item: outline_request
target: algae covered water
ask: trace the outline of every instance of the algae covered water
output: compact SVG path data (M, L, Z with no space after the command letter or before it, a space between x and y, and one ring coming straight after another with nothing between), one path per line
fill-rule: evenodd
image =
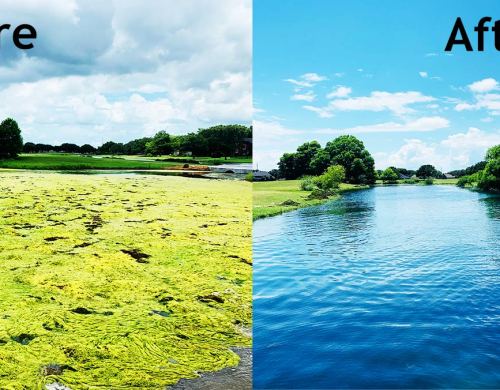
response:
M250 346L251 310L251 185L245 182L189 179L179 177L100 175L70 175L9 172L0 175L0 388L42 388L58 383L74 390L92 388L163 388L183 378L196 378L199 372L218 370L239 364L239 357L229 348Z
M500 388L500 199L450 186L392 186L347 193L338 201L254 222L254 384L256 389L271 388Z

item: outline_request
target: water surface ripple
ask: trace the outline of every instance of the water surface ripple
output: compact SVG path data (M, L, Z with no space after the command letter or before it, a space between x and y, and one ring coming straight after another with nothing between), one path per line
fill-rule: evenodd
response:
M254 385L256 389L293 388L500 388L500 276L500 199L449 186L390 186L354 192L344 195L341 200L258 221L254 224Z

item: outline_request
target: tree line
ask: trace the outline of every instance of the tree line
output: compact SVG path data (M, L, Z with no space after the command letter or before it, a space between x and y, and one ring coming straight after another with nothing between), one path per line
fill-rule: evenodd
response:
M374 160L371 155L366 149L362 141L351 135L342 135L327 143L323 149L317 141L307 142L297 148L297 151L293 153L285 153L280 159L278 165L278 169L270 172L275 178L296 179L305 176L318 176L323 174L329 167L338 165L343 167L344 171L344 180L349 183L362 184L371 184L375 183L376 175L374 164Z
M390 167L384 170L374 170L374 160L362 142L353 135L342 135L328 142L323 149L317 141L307 142L299 146L295 152L283 154L278 163L278 169L274 169L269 172L274 179L281 179L292 180L301 178L301 189L310 191L318 192L319 196L326 196L336 189L341 181L354 184L374 184L376 180L381 180L385 183L397 183L401 178L409 183L421 179L431 185L434 179L443 179L448 176L430 164L425 164L414 170L404 168ZM484 160L462 170L455 170L447 173L459 178L458 185L477 187L486 191L500 191L500 144L489 149Z
M0 156L13 157L20 153L42 153L53 152L91 154L134 155L149 155L154 156L175 154L182 155L219 157L242 156L252 156L252 127L241 125L218 125L181 135L172 135L165 131L159 131L154 136L135 139L125 143L109 141L96 148L89 144L79 145L72 143L64 143L56 145L29 142L23 143L21 132L17 123L14 119L8 118L0 124Z

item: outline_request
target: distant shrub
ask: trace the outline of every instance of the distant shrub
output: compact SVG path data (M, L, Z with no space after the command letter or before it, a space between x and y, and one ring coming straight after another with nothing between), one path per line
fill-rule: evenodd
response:
M396 184L399 177L397 173L390 167L388 168L380 174L380 179L383 180L384 183L389 184Z
M339 165L334 165L327 168L327 169L323 174L319 176L314 178L314 184L319 188L323 190L333 190L338 188L340 184L345 178L345 170L343 166Z
M432 177L428 177L430 178L426 178L424 181L425 186L426 185L430 185L434 184L434 179Z
M310 194L309 193L308 199L326 199L335 193L331 190L327 190L319 188L314 188Z
M300 182L300 189L304 191L313 191L316 187L314 180L315 178L311 176L304 176Z
M245 175L245 180L249 182L253 182L254 180L254 176L252 172L250 172Z
M462 188L468 186L472 184L470 175L466 175L468 176L463 176L459 178L457 182L457 186L462 187Z
M419 181L415 179L410 179L412 178L403 180L403 183L406 184L415 184Z

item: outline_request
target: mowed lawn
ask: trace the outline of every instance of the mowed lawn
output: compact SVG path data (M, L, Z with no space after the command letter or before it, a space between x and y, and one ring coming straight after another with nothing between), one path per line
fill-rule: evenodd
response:
M250 330L252 326L251 184L243 181L202 180L178 177L123 175L82 175L12 171L0 173L0 314L0 389L44 388L48 384L59 383L72 389L105 388L159 389L176 382L181 378L195 378L198 372L213 371L238 364L239 358L229 347L251 345Z
M77 154L53 153L43 153L39 154L21 154L17 159L0 159L0 168L15 169L44 170L115 170L136 170L167 169L174 166L183 165L187 160L190 164L197 165L215 165L225 163L251 163L251 158L234 157L225 159L221 158L201 157L197 158L164 156L158 157L124 156L84 156Z
M306 191L300 190L300 180L283 180L281 181L257 182L253 183L253 218L256 219L277 215L282 213L300 208L320 204L328 200L307 199L311 191ZM367 186L363 186L341 183L339 193L351 190L363 188L367 188ZM340 195L337 195L330 198L330 200L334 199Z

